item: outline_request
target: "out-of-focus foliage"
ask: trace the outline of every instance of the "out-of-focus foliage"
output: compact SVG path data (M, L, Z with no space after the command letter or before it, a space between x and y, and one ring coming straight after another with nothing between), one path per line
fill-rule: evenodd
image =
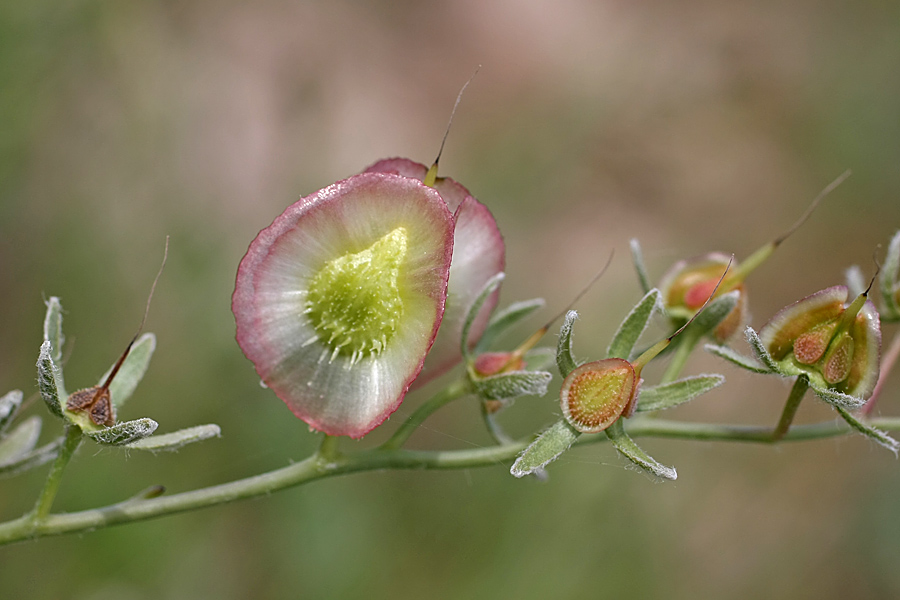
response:
M639 237L652 280L679 258L714 251L745 254L784 230L820 188L848 167L855 173L765 267L749 278L754 326L796 298L841 281L847 265L867 264L876 243L886 243L900 222L900 77L900 5L892 3L680 3L672 6L569 0L554 2L264 2L0 2L0 390L32 392L45 297L60 296L66 309L66 384L71 390L91 385L128 342L141 316L167 233L171 235L169 260L147 322L159 339L154 361L128 409L155 416L164 432L214 420L222 425L223 438L160 457L112 449L70 465L56 506L75 509L121 500L157 483L175 492L262 471L308 455L316 439L266 390L235 343L229 303L237 264L255 234L295 199L390 155L432 160L457 91L478 64L484 65L460 106L441 164L493 210L509 247L503 303L539 295L561 308L614 246L619 256L596 290L579 303L578 349L609 337L641 293L626 257L628 238ZM0 595L18 598L415 598L592 596L779 598L891 597L900 594L900 524L897 462L857 437L776 448L664 442L647 443L647 451L680 466L678 484L661 486L633 473L608 445L571 451L555 464L550 485L510 478L507 466L465 473L371 473L322 483L263 499L99 532L0 549ZM788 390L779 382L733 370L724 386L678 410L681 418L774 423ZM488 443L475 400L460 403L416 434L411 442L445 447ZM558 419L553 396L521 400L503 419L512 435L539 429ZM0 483L0 518L18 516L32 505L45 471L40 470ZM360 444L380 441L418 402L411 395L392 421ZM823 403L806 402L798 421L831 418ZM879 406L886 414L900 411L896 376ZM58 435L56 419L46 419L41 443ZM701 357L688 371L709 371L718 359ZM25 413L46 415L40 400Z

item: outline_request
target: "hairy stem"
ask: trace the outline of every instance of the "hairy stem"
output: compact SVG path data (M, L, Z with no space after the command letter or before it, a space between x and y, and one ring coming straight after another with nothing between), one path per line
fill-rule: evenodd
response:
M83 439L83 434L79 427L71 425L67 428L64 440L48 475L47 479L34 508L26 517L35 525L39 526L45 519L49 513L59 488L64 470Z
M301 462L269 472L219 485L162 497L130 500L100 508L71 513L48 514L38 522L29 514L15 520L0 524L0 545L28 539L83 531L193 510L266 494L334 476L363 471L390 469L456 469L494 466L508 463L527 447L531 440L522 440L496 446L448 451L419 451L377 448L324 460L317 454ZM676 422L657 419L638 418L628 421L627 432L631 437L648 437L714 441L772 443L772 428L766 427ZM852 430L842 420L810 425L794 426L784 436L781 441L798 441L833 437L847 434ZM872 419L871 424L885 430L900 431L900 418ZM580 436L577 445L592 444L608 440L604 434Z
M788 431L799 408L801 402L809 386L807 377L803 376L798 376L791 390L778 423L772 433L772 441L780 441Z
M386 442L381 445L379 449L386 450L398 449L403 446L408 439L423 422L432 414L450 402L469 393L470 389L468 381L464 379L460 379L445 388L430 398L420 406L413 413Z

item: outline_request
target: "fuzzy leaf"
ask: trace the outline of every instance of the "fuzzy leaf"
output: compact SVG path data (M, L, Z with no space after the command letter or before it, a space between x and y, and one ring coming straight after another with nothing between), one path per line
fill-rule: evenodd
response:
M469 336L472 325L480 312L483 305L501 283L505 277L505 273L501 272L493 276L485 285L469 309L464 322L461 339L461 353L467 362L471 361L473 357L469 345Z
M643 259L641 247L637 239L630 239L630 246L633 264L635 268L642 291L646 294L650 292L651 288L650 282Z
M37 443L40 434L42 422L39 416L32 416L24 421L8 434L0 440L0 466L2 466L17 461L34 449Z
M672 467L668 467L659 463L640 448L625 432L620 419L617 422L605 430L608 437L619 452L638 466L647 471L655 476L671 480L677 479L677 471Z
M724 376L717 374L701 375L689 377L666 384L641 389L636 410L642 412L661 410L671 408L687 402L721 385L725 380Z
M110 394L113 405L118 408L131 396L146 372L156 346L156 339L153 333L145 333L134 343L122 366L110 385ZM112 367L99 379L98 385L102 385L111 371Z
M533 442L525 450L517 459L511 469L511 474L518 478L534 473L556 459L572 445L581 434L575 430L564 420L560 420L545 431Z
M526 370L533 371L543 371L555 364L556 353L555 349L547 347L540 347L527 351L524 356L526 366Z
M119 446L130 444L153 434L158 427L158 423L151 419L147 418L137 419L137 420L122 422L107 428L95 432L85 431L86 434L98 443L106 445Z
M545 305L545 301L539 298L517 302L496 313L489 322L486 329L476 345L474 352L477 355L489 349L492 343L500 334Z
M810 382L812 389L817 396L834 407L839 410L854 410L862 407L865 403L864 399L848 395L829 388L819 388Z
M854 429L870 438L880 445L893 452L896 457L900 448L900 444L893 438L885 433L858 420L846 410L838 406L834 406L845 421Z
M553 377L550 372L515 371L491 376L481 379L474 379L472 383L477 395L486 400L505 400L527 395L543 396L547 391L548 386Z
M60 301L58 297L53 296L45 303L47 307L43 328L44 340L50 342L52 347L51 356L56 363L60 363L62 358L62 347L65 338L62 332L62 310Z
M607 350L607 357L628 360L638 340L645 330L654 312L662 309L660 292L652 288L630 312L622 322Z
M578 365L573 356L571 351L572 341L572 331L574 322L577 318L577 312L570 310L565 316L563 324L561 327L557 346L556 361L562 378L567 377Z
M696 318L692 326L705 334L716 328L734 309L740 298L740 290L734 290L718 297L709 302L705 309Z
M739 367L755 373L766 374L772 373L772 371L760 364L755 360L740 353L726 346L710 344L705 344L704 349L708 352L726 360Z
M62 373L52 358L52 343L48 341L43 341L37 363L38 373L38 385L40 394L53 415L63 418L62 405L66 396L62 381Z
M186 445L220 436L222 431L217 424L207 424L183 429L172 433L150 436L128 444L129 448L151 451L175 451Z
M900 306L898 306L898 290L900 290L900 230L891 239L881 272L879 285L882 297L883 309L882 319L893 321L900 320Z
M781 370L770 354L765 348L758 334L753 328L748 326L745 331L745 335L747 340L758 359L764 365L772 372L780 374Z
M30 452L9 463L0 464L0 478L9 477L41 466L55 459L63 442L63 437Z
M12 390L0 398L0 437L14 419L23 399L23 392L19 390Z

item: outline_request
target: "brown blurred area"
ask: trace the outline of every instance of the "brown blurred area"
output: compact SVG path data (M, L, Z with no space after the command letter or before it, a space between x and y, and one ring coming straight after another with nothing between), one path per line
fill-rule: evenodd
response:
M317 438L259 383L236 344L229 304L237 264L255 234L294 200L390 155L432 161L459 88L481 66L455 117L440 167L491 207L508 243L508 272L502 303L541 295L560 309L615 249L614 266L581 303L575 342L579 357L599 359L619 322L640 295L628 258L628 239L640 238L651 275L657 278L677 259L716 250L744 257L788 228L819 190L849 167L855 173L748 283L755 326L800 296L840 282L851 263L871 274L873 253L900 225L900 4L887 2L641 3L558 0L423 2L130 2L0 0L0 394L15 387L33 393L44 297L59 295L66 310L68 387L91 385L124 348L138 322L168 234L171 238L168 262L146 325L160 340L150 371L122 417L154 417L164 432L209 421L222 424L224 438L157 457L84 447L67 472L56 510L77 510L121 500L155 483L180 491L277 468L309 454ZM676 484L658 484L631 470L607 445L579 449L552 466L548 484L512 479L506 466L467 472L372 473L318 483L272 497L154 521L0 549L0 598L517 598L574 597L885 598L900 595L900 481L896 459L860 437L770 447L648 440L647 451L680 471ZM727 385L670 415L700 421L775 423L789 387L742 373L700 354L688 370L725 373ZM459 448L487 444L474 401L462 401L436 417L411 440L415 447ZM515 435L526 435L558 417L553 394L520 400L503 421ZM44 470L0 482L0 519L14 518L30 507L45 475ZM809 397L800 412L801 422L833 418L831 412ZM900 413L896 376L879 405L884 415ZM415 395L381 429L391 430L424 397ZM45 418L45 439L58 434L58 422Z

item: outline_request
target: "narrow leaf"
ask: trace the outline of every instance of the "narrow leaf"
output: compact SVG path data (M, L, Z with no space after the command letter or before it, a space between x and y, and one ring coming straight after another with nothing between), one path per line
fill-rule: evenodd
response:
M636 410L642 412L661 410L671 408L687 402L721 385L725 380L724 376L717 374L701 375L689 377L666 384L641 389Z
M542 396L546 394L548 386L553 377L550 372L515 371L491 376L481 379L473 379L472 383L477 395L486 400L505 400L527 395Z
M119 446L130 444L153 434L159 424L150 418L144 418L131 421L122 422L107 428L95 432L85 431L86 434L98 443L106 445Z
M572 331L574 322L577 318L577 312L570 310L565 316L564 322L561 327L557 346L556 361L562 378L567 377L578 365L573 357L571 348L572 344Z
M156 346L156 339L153 333L145 333L135 342L122 366L110 385L110 394L113 405L118 408L131 396L147 371L151 358ZM100 378L98 384L102 385L111 371L112 367Z
M870 438L880 445L893 452L896 457L900 448L900 443L890 436L883 432L860 421L847 411L839 406L834 406L845 421L854 429Z
M524 358L526 366L526 370L533 371L543 371L555 364L556 350L549 347L540 347L530 350L524 354Z
M545 301L539 298L517 302L512 304L495 314L490 320L484 332L476 345L474 353L477 355L488 350L495 339L505 331L514 325L545 305Z
M677 479L677 473L674 467L668 467L659 463L640 448L625 432L620 419L606 430L606 434L618 451L638 466L656 476L671 480Z
M575 430L564 420L560 420L545 431L518 457L511 469L511 474L518 478L534 473L557 458L573 444L580 434Z
M607 357L628 360L638 340L645 330L654 312L662 308L660 291L652 288L630 312L622 322L607 350Z
M461 340L461 353L467 362L472 361L472 353L469 346L469 336L472 325L480 312L481 308L486 301L502 282L505 277L505 273L501 272L493 276L485 285L467 312L462 331Z
M53 296L45 303L47 307L43 328L44 340L50 342L52 347L51 356L56 363L60 363L62 358L62 346L64 342L64 337L62 331L62 310L60 301L58 297Z
M814 392L817 396L834 407L839 410L854 410L862 407L865 403L864 399L851 396L829 388L820 388L811 386Z
M12 390L0 398L0 437L3 434L15 417L23 399L23 392L19 390Z
M40 434L42 422L40 417L33 416L25 420L0 441L0 467L7 464L17 461L34 449L37 443Z
M14 461L0 465L0 478L9 477L41 466L55 459L63 442L63 438L61 437L56 440L20 457Z
M221 430L219 426L214 424L207 424L184 429L171 433L146 437L135 442L128 444L129 448L151 451L176 451L185 445L221 436Z
M708 352L726 360L739 367L755 373L768 374L773 371L763 366L753 359L742 354L726 346L710 344L705 344L704 349Z
M62 372L51 357L52 345L51 341L43 341L37 363L38 375L38 385L40 394L53 415L63 418L62 403L66 396L62 380Z
M758 334L753 328L748 326L745 331L745 336L753 351L761 363L767 367L771 372L779 373L782 371L764 346Z
M651 286L644 262L640 245L637 239L632 239L629 241L633 264L635 268L642 291L646 294L650 292Z

